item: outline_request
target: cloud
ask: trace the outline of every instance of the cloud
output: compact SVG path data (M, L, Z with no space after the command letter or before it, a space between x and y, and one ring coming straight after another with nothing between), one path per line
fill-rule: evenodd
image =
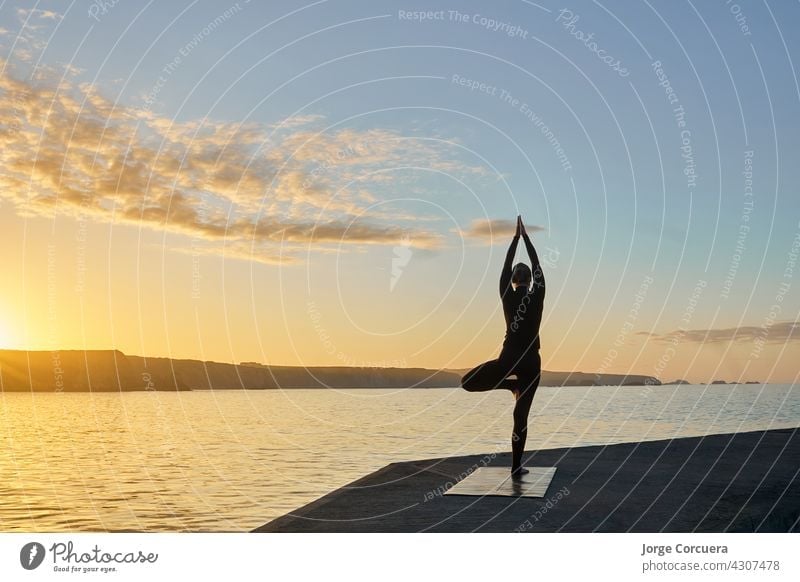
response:
M22 8L17 8L16 13L17 19L20 25L20 29L17 33L16 41L29 43L38 50L42 50L46 45L43 35L48 26L48 22L55 23L63 19L63 15L55 11L32 8L28 9ZM27 51L15 51L15 57L25 59Z
M59 20L64 16L54 11L38 9L34 8L30 9L21 8L17 8L16 12L18 17L21 21L36 17L36 18L54 20Z
M0 198L11 202L22 216L72 215L100 222L126 224L194 237L222 255L229 249L236 249L235 256L268 257L268 262L293 261L322 244L338 244L343 251L361 249L365 245L394 245L405 235L417 249L434 250L442 244L442 234L425 229L412 213L387 211L390 200L380 203L400 182L393 174L393 168L447 168L450 172L481 173L449 156L443 140L424 140L386 129L317 131L313 126L322 122L320 116L293 117L276 124L234 123L206 119L177 121L155 114L148 104L139 108L112 102L93 85L78 82L72 69L67 76L43 67L32 80L18 78L0 61L6 71L0 81Z
M800 341L800 322L785 321L776 323L769 327L751 326L744 326L728 328L688 330L677 330L663 334L645 331L637 332L637 335L646 336L649 340L661 343L674 343L678 341L694 343L713 344L732 342L743 343L757 341L761 342L781 344L789 342Z
M459 233L465 238L472 239L484 244L490 245L500 242L507 242L508 238L513 237L516 229L516 220L498 219L477 219L472 221L468 229ZM526 230L530 233L545 231L544 227L536 225L530 226L526 224Z
M35 62L37 67L41 66L41 56L47 47L48 31L58 25L63 16L56 12L47 10L18 8L14 11L19 27L13 31L4 27L0 28L0 47L5 55L16 63L24 63L31 64ZM2 69L2 76L8 74L7 62L0 58L0 69Z

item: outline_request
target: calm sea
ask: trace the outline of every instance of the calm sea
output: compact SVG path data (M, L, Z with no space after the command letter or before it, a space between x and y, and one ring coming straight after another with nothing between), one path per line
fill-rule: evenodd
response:
M0 531L247 531L392 462L425 458L508 451L513 400L509 392L467 393L460 389L381 390L218 391L214 392L97 394L0 394L0 436L4 444L0 465ZM532 410L528 449L613 443L800 426L800 387L787 384L578 388L540 388Z

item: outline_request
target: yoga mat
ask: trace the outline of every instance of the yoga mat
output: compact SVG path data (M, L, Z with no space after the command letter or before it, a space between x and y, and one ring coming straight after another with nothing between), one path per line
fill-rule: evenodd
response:
M499 496L544 497L556 471L556 467L525 467L530 471L519 479L512 479L510 473L510 467L481 467L472 473L445 492L446 495Z

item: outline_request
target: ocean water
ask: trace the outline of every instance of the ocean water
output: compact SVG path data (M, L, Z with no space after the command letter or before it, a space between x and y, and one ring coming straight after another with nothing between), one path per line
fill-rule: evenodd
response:
M426 458L509 451L513 400L509 392L470 393L457 389L232 391L43 394L0 393L0 531L248 531L391 462ZM531 410L528 449L603 444L800 426L800 385L685 386L540 388Z

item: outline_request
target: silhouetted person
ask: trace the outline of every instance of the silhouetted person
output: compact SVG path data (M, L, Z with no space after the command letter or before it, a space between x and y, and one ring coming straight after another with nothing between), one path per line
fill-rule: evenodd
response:
M522 219L518 215L516 232L508 249L500 279L499 289L506 323L506 333L499 358L479 365L463 376L461 383L463 388L472 392L492 390L498 388L511 389L516 399L513 415L512 452L512 476L517 477L528 471L522 467L522 457L525 446L529 411L540 380L541 368L539 329L542 317L545 288L545 282L537 254L525 229ZM532 270L522 262L511 267L521 234L532 265ZM516 375L516 380L509 379L510 375Z

